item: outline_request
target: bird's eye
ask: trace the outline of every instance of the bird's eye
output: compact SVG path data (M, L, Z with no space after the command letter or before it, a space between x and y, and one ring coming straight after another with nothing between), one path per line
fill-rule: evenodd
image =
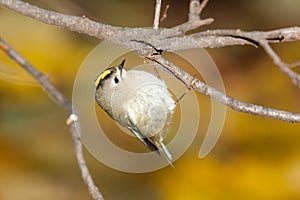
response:
M116 77L115 76L114 81L116 84L119 83L119 79Z

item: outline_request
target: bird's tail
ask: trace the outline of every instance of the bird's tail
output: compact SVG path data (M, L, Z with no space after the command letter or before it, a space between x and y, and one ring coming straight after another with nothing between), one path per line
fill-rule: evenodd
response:
M168 150L167 148L162 141L158 141L157 144L158 142L157 146L159 147L159 151L162 152L162 153L170 165L171 166L174 168L174 166L172 160L172 156Z

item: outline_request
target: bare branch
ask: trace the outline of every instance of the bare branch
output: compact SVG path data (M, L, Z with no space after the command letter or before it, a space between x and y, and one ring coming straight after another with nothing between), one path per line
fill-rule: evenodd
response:
M84 17L72 16L50 11L31 5L20 0L0 0L0 4L23 15L44 23L61 27L71 31L81 33L101 39L108 39L136 51L141 56L154 62L173 74L178 79L184 83L188 88L192 88L221 103L237 111L292 123L300 123L300 114L247 103L237 100L198 80L161 56L153 54L153 51L175 51L194 48L213 48L234 45L248 45L261 46L279 68L290 77L293 83L300 87L300 75L290 69L292 65L285 64L271 47L269 43L275 43L295 41L300 40L300 27L284 28L267 32L259 31L247 32L239 30L210 30L189 35L178 34L177 32L184 33L214 22L212 18L205 19L201 19L200 15L207 4L209 0L203 0L201 4L199 0L190 0L189 13L189 17L187 22L172 28L171 30L159 28L159 24L161 8L161 0L156 0L155 15L153 25L153 29L141 28L125 28L117 27L96 22ZM93 181L83 156L82 144L80 138L80 125L72 109L73 105L57 88L52 85L47 76L37 70L10 46L0 38L0 47L8 56L22 67L36 79L44 90L56 103L64 108L70 116L67 121L73 139L76 157L81 173L83 179L88 188L89 192L93 198L99 200L104 199ZM161 20L166 19L168 6L167 6ZM116 33L121 36L115 37Z
M158 29L159 27L160 18L161 6L161 0L156 0L155 11L153 26L153 29Z
M202 32L196 33L189 36L191 36L196 39L198 36L198 38L205 37L215 37L216 39L220 37L227 37L227 39L232 40L229 38L241 38L239 39L247 38L251 38L256 40L259 39L263 39L267 40L271 43L288 42L296 41L300 40L300 27L291 27L287 28L283 28L275 30L269 31L256 31L248 32L237 29L231 29L213 30L209 30ZM225 45L220 45L220 47L225 46L227 46L227 44L223 44Z
M275 65L277 65L280 70L289 76L292 82L300 88L300 75L293 71L288 64L284 63L281 59L275 52L271 47L267 41L265 40L261 40L259 43L264 49L267 54L271 57Z
M201 14L201 13L204 9L209 1L210 0L203 0L199 7L198 8L196 13L199 15Z
M300 64L300 60L296 61L290 64L290 68L295 68L299 66Z
M298 27L287 28L264 32L256 31L250 32L246 32L239 30L211 30L189 35L190 36L174 34L167 29L162 29L128 28L115 27L98 23L84 18L65 15L45 10L18 0L0 0L0 4L12 9L22 14L47 23L57 25L71 30L76 31L100 38L108 38L119 44L123 45L133 50L145 49L146 44L151 44L151 47L163 51L173 51L203 47L210 47L212 48L233 45L259 45L261 41L266 40L267 42L274 43L300 40L300 28ZM189 21L196 21L200 19L199 15L207 3L209 1L203 1L201 5L198 0L191 0L190 7ZM255 111L251 111L251 109L243 109L248 107L234 101L235 105L227 102L231 102L230 97L224 96L219 100L226 99L223 103L238 111L243 111L259 115ZM275 60L275 64L281 63L279 68L285 71L289 75L293 75L292 79L295 84L298 76L293 73L287 72L286 65L279 62L275 58L274 54L271 54L272 59ZM118 33L122 33L120 37L109 37ZM266 112L268 117L277 118L270 113ZM73 24L77 20L81 25L78 26ZM281 120L290 121L284 117L283 119L278 115ZM298 121L293 118L290 122ZM267 53L272 51L268 48L267 48ZM261 46L266 48L266 44ZM236 105L240 105L242 107L236 107ZM183 75L182 80L186 79ZM176 75L176 71L172 72ZM212 96L214 94L206 94ZM105 29L102 32L101 28ZM83 22L85 24L81 26Z
M242 102L227 95L221 92L214 88L209 86L187 73L183 70L159 55L142 55L150 60L155 62L162 66L170 72L175 75L177 79L183 82L188 88L192 88L209 97L216 101L221 103L237 111L269 118L280 120L291 123L300 123L300 114L298 113L289 112L281 110L274 109L262 106Z
M205 48L219 48L227 46L244 45L252 45L254 44L242 38L238 38L226 36L199 36L199 34L193 34L189 36L192 37L198 43L200 47Z
M116 34L126 32L131 32L132 36L129 34L120 41L113 41L126 46L129 48L128 43L138 35L145 41L149 40L149 35L156 37L156 36L165 31L165 29L160 29L156 30L144 28L124 28L112 26L96 22L86 18L87 17L80 17L68 15L42 9L19 0L0 0L0 5L1 5L17 12L23 15L45 23L61 27L71 31L75 31L81 33L101 39L110 39L110 37ZM206 48L212 48L236 45L251 45L252 43L240 37L234 37L241 35L239 34L247 33L251 35L255 34L258 37L267 39L272 43L296 41L300 39L300 27L293 27L291 28L286 28L265 32L261 31L261 32L256 31L252 32L245 32L238 30L210 30L189 35L189 36L195 40L198 44L191 43L189 38L185 35L179 35L172 37L166 38L162 41L158 41L157 44L152 44L164 51L175 51L199 47ZM197 5L193 11L193 16L199 17L196 10L200 8L199 2L195 0L191 0L191 5L193 1ZM157 38L153 38L153 41L157 41ZM175 31L178 28L174 27ZM143 38L140 36L146 36Z
M167 17L168 16L167 13L168 15L168 10L170 6L171 5L167 4L164 11L162 16L160 20L160 22L164 21Z
M259 31L251 32L246 32L239 30L220 30L201 32L196 35L203 36L220 36L238 38L248 41L248 42L262 47L269 56L273 61L276 66L283 72L288 75L293 83L299 87L300 87L300 75L292 70L289 64L284 63L276 53L271 47L269 43L280 42L285 42L292 41L300 39L300 27L293 27L291 28L281 29L273 31L265 32L257 32Z
M190 1L189 12L189 18L187 22L179 25L172 28L173 30L178 31L184 33L189 32L187 31L193 30L202 26L210 24L215 20L211 18L203 19L200 18L200 15L203 9L204 9L208 2L208 0L203 0L203 1L200 5L200 1L198 0L192 0Z
M75 153L76 157L81 173L83 179L88 188L89 192L94 200L102 200L104 199L102 195L96 185L95 185L91 175L89 171L84 158L83 153L82 143L80 137L80 125L78 121L77 120L70 124L70 132L72 133L72 137L74 144Z
M0 5L1 5L17 12L23 15L42 22L47 24L54 25L73 31L95 37L100 39L109 37L118 32L122 30L122 28L104 24L96 22L91 20L86 17L81 17L68 15L55 12L43 9L25 2L18 0L0 0Z
M85 183L88 187L89 192L95 200L103 200L103 198L97 187L95 185L88 169L84 158L82 148L82 144L80 138L81 133L80 130L80 125L75 114L73 114L72 103L53 85L43 73L38 70L32 65L22 56L10 46L10 45L0 38L0 49L4 51L10 58L18 64L24 69L35 79L39 82L39 84L43 89L52 99L56 103L60 106L64 108L70 116L66 123L69 125L72 138L74 143L75 153L82 177Z
M72 114L72 103L61 93L58 90L54 85L52 85L47 76L42 73L34 68L30 63L17 52L8 44L0 37L0 49L1 49L14 61L20 65L24 69L39 83L42 88L49 96L53 101L65 109L68 113L68 114Z

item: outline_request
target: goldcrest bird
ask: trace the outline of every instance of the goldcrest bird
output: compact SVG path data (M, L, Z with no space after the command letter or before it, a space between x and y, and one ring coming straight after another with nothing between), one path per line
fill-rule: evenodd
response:
M163 142L169 127L172 115L174 112L176 104L167 88L165 82L149 72L138 70L125 70L124 67L125 60L123 60L119 66L108 68L98 75L95 81L95 99L98 105L113 119L118 122L121 126L125 127L129 130L145 145L151 150L164 155L171 166L173 166L172 161L172 157Z

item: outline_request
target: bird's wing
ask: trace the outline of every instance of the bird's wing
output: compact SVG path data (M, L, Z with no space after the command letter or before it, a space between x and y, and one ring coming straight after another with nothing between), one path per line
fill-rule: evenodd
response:
M162 141L157 141L156 144L157 142L156 146L159 148L159 152L160 150L170 165L171 166L174 168L172 156L168 150L167 148Z
M134 121L129 114L128 116L127 114L129 122L131 126L131 128L130 129L133 134L145 145L152 151L156 151L160 156L160 152L158 150L157 152L158 148L158 147L147 138L141 134L141 132L137 126L136 125Z
M134 118L134 116L130 116L129 113L128 113L127 117L130 124L129 128L132 133L145 145L152 151L154 151L158 153L158 155L162 155L160 154L162 153L172 167L174 168L174 166L172 162L172 156L169 152L165 145L163 144L162 140L154 140L154 141L144 136L143 135L136 124L133 118Z

